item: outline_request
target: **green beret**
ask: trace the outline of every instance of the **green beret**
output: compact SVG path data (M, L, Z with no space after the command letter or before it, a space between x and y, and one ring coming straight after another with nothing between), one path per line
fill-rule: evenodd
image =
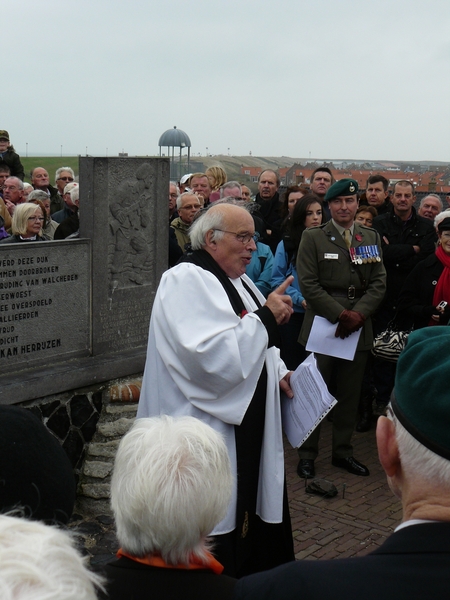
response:
M391 403L394 414L409 433L423 445L435 453L450 460L450 399L449 386L447 378L450 366L450 327L444 326L432 326L415 331L410 334L405 348L400 355L397 366L394 392Z
M325 201L328 201L340 196L348 196L357 194L359 187L357 181L353 179L349 178L344 178L334 183L328 190L325 196Z

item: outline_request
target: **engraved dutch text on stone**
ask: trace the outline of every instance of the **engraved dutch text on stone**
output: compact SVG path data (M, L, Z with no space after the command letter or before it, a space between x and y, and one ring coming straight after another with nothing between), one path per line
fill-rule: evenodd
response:
M46 243L42 242L0 246L0 368L3 374L37 364L51 364L55 361L90 354L90 329L89 300L90 294L89 241L75 240L71 242Z

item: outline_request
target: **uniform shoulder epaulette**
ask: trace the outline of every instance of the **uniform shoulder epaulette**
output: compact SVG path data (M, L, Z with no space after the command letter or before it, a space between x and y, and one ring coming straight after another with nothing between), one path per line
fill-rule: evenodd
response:
M313 226L305 229L304 231L312 232L316 231L320 231L326 224L327 223L317 226Z

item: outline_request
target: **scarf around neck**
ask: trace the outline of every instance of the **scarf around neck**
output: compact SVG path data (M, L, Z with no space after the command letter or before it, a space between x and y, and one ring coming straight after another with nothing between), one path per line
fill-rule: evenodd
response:
M179 563L175 565L169 564L159 555L155 554L152 554L145 557L137 557L127 553L121 547L116 555L118 558L125 557L141 564L161 568L191 570L210 570L217 574L221 574L223 572L224 568L214 557L211 553L207 552L205 560L202 560L194 556L191 556L187 564Z

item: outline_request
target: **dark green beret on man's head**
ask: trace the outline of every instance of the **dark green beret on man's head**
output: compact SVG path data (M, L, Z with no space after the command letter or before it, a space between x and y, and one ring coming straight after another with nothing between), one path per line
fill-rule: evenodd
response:
M391 402L394 414L409 433L423 445L435 453L450 460L450 387L449 383L450 361L450 326L431 326L412 332L409 336L408 341L398 360L393 398Z
M328 190L325 196L325 201L328 201L340 196L348 196L357 194L359 187L357 181L353 179L349 178L344 178L334 183Z

